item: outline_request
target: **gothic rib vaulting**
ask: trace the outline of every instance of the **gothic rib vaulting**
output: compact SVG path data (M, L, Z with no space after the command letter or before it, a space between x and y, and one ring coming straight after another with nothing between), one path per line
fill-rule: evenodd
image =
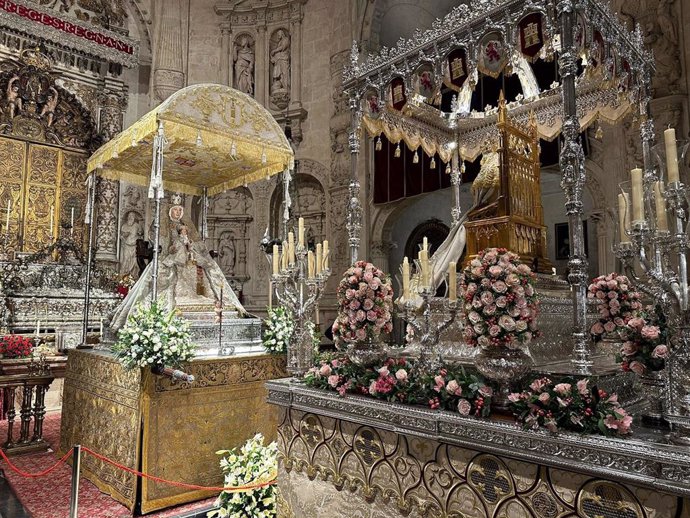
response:
M188 517L690 518L690 292L688 280L690 2L675 0L0 0L0 518Z

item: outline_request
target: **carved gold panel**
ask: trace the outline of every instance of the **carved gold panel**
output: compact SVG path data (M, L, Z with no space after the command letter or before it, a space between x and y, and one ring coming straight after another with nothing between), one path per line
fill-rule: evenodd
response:
M25 143L17 140L0 137L0 222L2 226L2 237L7 233L6 222L6 212L9 201L11 206L10 217L10 236L16 236L19 229L18 225L21 218L23 204L22 202L24 190L24 173L26 158L26 147Z
M5 223L7 203L11 200L10 227L10 236L17 246L13 247L16 251L34 252L49 244L58 234L61 222L70 223L74 207L74 229L73 238L78 242L83 242L83 211L86 201L86 154L0 136L0 219L2 223L2 235L6 232ZM51 218L54 224L50 229Z

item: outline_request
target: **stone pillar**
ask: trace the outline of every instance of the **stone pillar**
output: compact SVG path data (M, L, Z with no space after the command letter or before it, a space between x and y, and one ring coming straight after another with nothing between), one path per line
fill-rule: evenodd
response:
M96 222L97 226L96 239L96 260L104 262L117 263L119 196L120 182L104 178L100 178L97 185L96 209L97 213ZM101 106L100 117L100 133L105 141L111 140L122 130L123 120L123 114L127 104L127 98L123 91L106 90L98 97Z
M231 67L232 45L231 41L232 33L229 26L223 25L221 29L220 72L220 80L222 84L229 86L231 85Z
M268 83L266 79L266 72L268 69L267 65L269 61L268 59L267 30L265 23L257 27L257 38L255 44L255 80L254 95L256 100L261 104L265 106L268 98L267 89L268 91Z
M157 12L160 16L154 58L154 91L157 101L161 102L168 98L171 94L184 87L185 83L183 64L183 57L181 9L178 0L161 0L158 4Z
M597 240L597 247L598 257L597 266L598 270L597 275L604 275L608 273L607 259L609 246L607 231L606 213L602 211L590 213L590 219L596 224Z
M291 61L290 72L290 108L301 108L301 87L302 57L301 12L299 17L291 20Z

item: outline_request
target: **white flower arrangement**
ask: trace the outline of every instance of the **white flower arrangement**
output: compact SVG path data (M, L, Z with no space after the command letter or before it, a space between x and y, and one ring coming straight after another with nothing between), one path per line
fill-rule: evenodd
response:
M167 313L155 303L148 307L140 304L128 318L126 325L118 333L118 339L113 348L123 366L127 369L133 369L139 367L169 366L176 367L194 357L195 346L191 342L188 322L177 315L174 310Z
M289 343L293 336L295 327L294 321L285 307L278 306L268 311L268 318L264 320L263 346L270 354L285 354Z
M234 487L271 482L277 478L277 444L273 442L264 447L264 437L259 433L245 443L240 449L223 450L216 453L222 456L220 464L224 477L224 487ZM225 491L221 492L215 503L216 508L207 514L207 518L272 518L276 516L276 494L277 490L273 484L244 491Z
M295 329L295 323L291 313L283 306L278 306L268 311L268 318L264 320L263 345L267 352L274 354L286 354L288 346L294 335ZM319 340L316 331L316 325L311 320L305 323L308 331L312 337L315 352L318 352Z

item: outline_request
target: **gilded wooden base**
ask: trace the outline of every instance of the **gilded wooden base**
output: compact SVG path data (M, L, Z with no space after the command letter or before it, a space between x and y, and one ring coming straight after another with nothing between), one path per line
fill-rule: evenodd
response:
M61 450L66 451L74 444L80 443L120 463L166 479L207 486L223 486L217 451L239 445L257 432L262 432L270 441L276 437L276 413L266 402L265 380L285 377L284 358L266 355L195 360L184 369L196 378L195 384L173 383L169 379L153 375L147 370L126 372L110 354L103 351L70 351L64 394ZM142 484L138 503L136 479L95 460L87 455L83 462L85 475L101 489L132 509L138 504L144 513L212 496L217 492L191 491L144 480Z

